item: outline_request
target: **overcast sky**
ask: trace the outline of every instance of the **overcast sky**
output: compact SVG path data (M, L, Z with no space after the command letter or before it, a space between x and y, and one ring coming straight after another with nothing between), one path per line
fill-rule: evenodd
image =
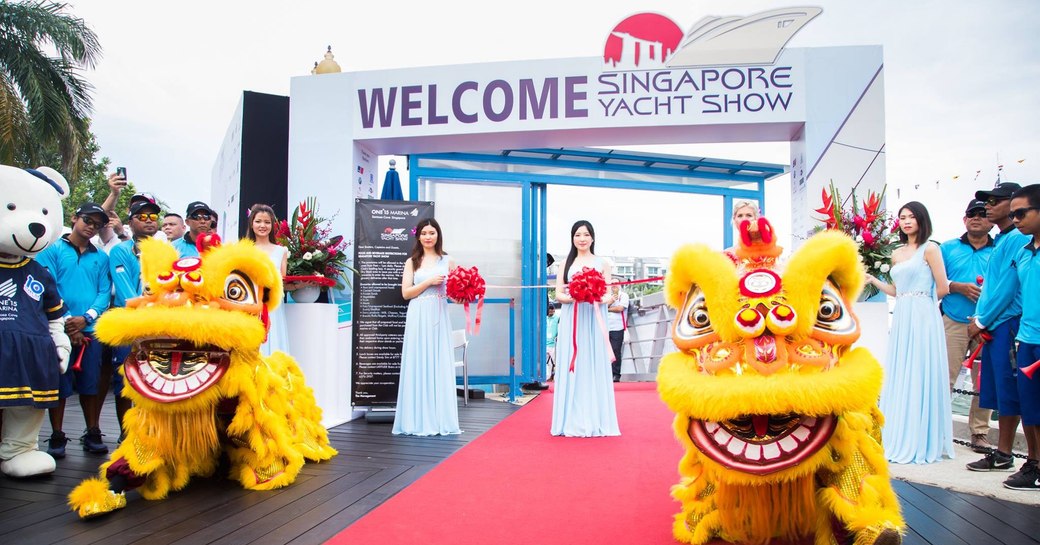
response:
M664 14L686 29L704 15L746 15L797 2L749 1L530 1L507 5L491 2L399 2L222 1L138 2L103 0L74 0L69 9L96 30L105 53L98 67L84 75L95 86L93 127L104 155L128 169L130 178L141 190L153 192L179 211L192 200L209 198L211 171L229 122L243 90L288 95L290 77L307 74L329 44L345 71L601 55L606 33L628 15L648 11ZM1036 99L1040 73L1040 3L1033 0L975 1L963 0L842 2L808 2L825 10L790 42L791 47L878 44L884 45L887 124L887 169L891 207L916 198L932 209L938 240L960 235L960 215L973 190L992 186L1000 159L1007 179L1032 183L1040 180L1040 111ZM668 255L676 244L667 241L656 247L624 236L628 228L617 212L645 206L643 196L604 201L604 216L588 218L597 224L599 253ZM788 144L659 147L661 152L783 163L789 162ZM768 187L767 202L780 229L789 228L789 183L785 176ZM573 220L561 197L553 206L554 229L565 231L549 248L567 247L566 229Z

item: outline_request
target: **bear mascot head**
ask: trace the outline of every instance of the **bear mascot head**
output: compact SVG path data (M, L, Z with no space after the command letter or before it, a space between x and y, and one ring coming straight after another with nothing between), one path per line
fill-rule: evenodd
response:
M70 350L69 342L64 332L64 307L52 277L45 269L30 258L49 246L61 236L63 225L62 201L69 195L69 185L62 175L47 166L28 170L0 165L0 302L0 389L6 393L0 399L0 408L4 413L0 444L0 471L11 477L25 477L53 472L56 463L49 455L38 450L38 438L46 408L57 405L58 377L63 370Z

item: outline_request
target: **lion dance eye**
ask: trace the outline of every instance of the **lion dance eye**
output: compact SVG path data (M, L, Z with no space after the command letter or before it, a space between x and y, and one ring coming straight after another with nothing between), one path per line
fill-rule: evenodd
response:
M821 300L818 311L817 319L820 321L828 322L832 322L841 318L842 313L841 304L828 298L825 295Z
M695 348L709 342L716 337L704 293L699 288L693 287L688 295L676 320L673 332L673 340L680 349Z
M704 328L711 325L710 318L706 308L702 306L692 309L688 314L687 320L690 326L697 328Z
M815 329L828 335L837 335L842 336L851 335L858 336L858 326L853 314L846 306L837 287L829 281L825 285L820 296L820 300L817 312Z
M238 271L233 271L228 276L225 282L224 294L224 298L229 301L241 304L257 304L256 290L249 278L244 274Z

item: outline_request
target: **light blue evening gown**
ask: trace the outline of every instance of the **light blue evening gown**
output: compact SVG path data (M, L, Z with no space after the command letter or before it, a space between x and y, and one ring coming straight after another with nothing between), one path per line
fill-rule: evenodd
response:
M923 244L911 258L892 267L891 274L897 292L885 366L884 382L879 405L886 420L882 433L886 459L896 463L930 463L938 461L945 455L953 459L952 419L945 332L937 305L934 277L924 258L925 248Z
M269 329L266 339L259 349L264 356L269 356L278 350L291 355L289 337L283 301L278 307L269 313ZM283 255L288 251L284 246L276 245L266 252L268 256L275 265L276 269L280 271Z
M610 349L596 314L597 310L604 325L606 320L607 306L601 303L595 306L590 303L570 303L562 305L556 347L556 367L551 434L578 437L620 436L616 411ZM576 338L577 356L573 372L569 371ZM572 266L569 278L580 272L580 268ZM597 267L602 271L602 261L597 257ZM577 306L577 319L575 319L575 306Z
M453 349L451 339L452 327L448 313L445 283L438 286L431 286L409 301L408 305L401 360L399 386L393 430L393 434L418 435L422 436L455 434L462 433L459 426ZM414 274L414 283L418 284L435 275L448 276L449 258L444 254L436 265L419 269Z

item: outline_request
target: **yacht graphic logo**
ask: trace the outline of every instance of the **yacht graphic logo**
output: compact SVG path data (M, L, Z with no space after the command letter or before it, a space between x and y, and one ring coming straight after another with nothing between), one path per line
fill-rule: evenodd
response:
M698 21L684 34L675 22L664 16L651 13L642 13L628 17L616 26L608 36L604 50L604 62L609 69L623 70L709 66L769 65L775 62L791 38L803 27L823 11L817 7L789 7L775 9L747 16L707 16Z

